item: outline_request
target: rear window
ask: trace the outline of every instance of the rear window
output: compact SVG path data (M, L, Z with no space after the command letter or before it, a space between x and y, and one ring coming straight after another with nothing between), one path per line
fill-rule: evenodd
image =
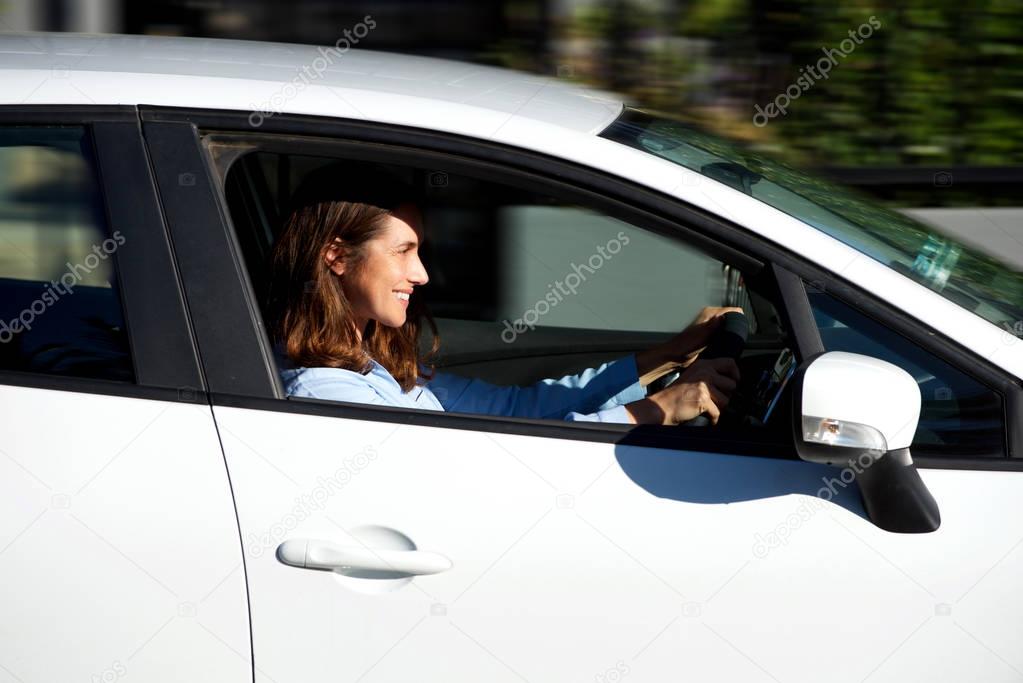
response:
M118 232L109 234L92 159L90 138L83 127L0 127L0 369L58 375L76 376L131 382L134 377L117 285L115 255L125 238Z

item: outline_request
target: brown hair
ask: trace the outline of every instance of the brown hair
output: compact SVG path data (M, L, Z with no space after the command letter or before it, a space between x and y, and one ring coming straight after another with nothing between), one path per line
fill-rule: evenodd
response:
M340 278L331 271L323 259L327 248L337 237L342 243L346 270L357 270L365 257L366 243L383 232L385 217L401 204L412 201L408 196L394 195L382 201L378 192L373 203L317 198L314 193L299 191L298 195L306 194L287 218L283 231L272 249L269 306L274 343L281 343L288 358L300 367L334 367L365 373L370 370L370 359L376 360L391 374L405 392L416 386L421 375L426 381L434 376L429 362L439 349L439 337L435 322L420 297L412 297L405 322L400 328L390 328L370 319L359 344L351 303L345 295ZM424 317L434 335L431 349L420 359L418 345ZM347 187L334 176L331 188ZM394 182L387 178L376 178L376 182ZM426 372L420 373L420 363L424 364Z

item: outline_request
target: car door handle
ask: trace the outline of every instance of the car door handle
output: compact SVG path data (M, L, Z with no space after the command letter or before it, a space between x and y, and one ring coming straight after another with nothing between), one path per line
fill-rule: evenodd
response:
M430 575L448 570L453 566L451 561L441 554L417 550L377 550L360 546L343 546L329 541L312 539L289 539L280 544L276 554L279 561L293 567L336 571L343 574L358 574L362 572L383 572L390 575Z

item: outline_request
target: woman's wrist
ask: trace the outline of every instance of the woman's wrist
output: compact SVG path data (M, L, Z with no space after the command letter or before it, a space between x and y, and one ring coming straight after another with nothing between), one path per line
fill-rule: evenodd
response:
M662 346L657 346L635 354L637 373L640 384L645 387L659 377L671 370L669 357Z
M631 420L636 424L646 424L661 425L665 424L666 412L654 398L649 397L632 402L624 406Z
M651 348L636 354L636 366L641 385L645 386L662 376L681 367L689 366L695 356L683 332L678 334L666 343Z

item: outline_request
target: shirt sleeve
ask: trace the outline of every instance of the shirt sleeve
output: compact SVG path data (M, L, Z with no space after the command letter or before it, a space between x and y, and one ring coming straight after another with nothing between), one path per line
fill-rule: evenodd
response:
M575 412L571 412L565 415L564 419L568 421L583 421L613 423L633 423L624 404L621 405L587 414Z
M448 373L436 372L428 385L446 411L477 413L504 416L563 419L577 421L630 422L623 406L627 403L645 397L645 389L640 385L634 355L630 355L574 375L568 375L559 379L545 379L526 387L497 385Z

